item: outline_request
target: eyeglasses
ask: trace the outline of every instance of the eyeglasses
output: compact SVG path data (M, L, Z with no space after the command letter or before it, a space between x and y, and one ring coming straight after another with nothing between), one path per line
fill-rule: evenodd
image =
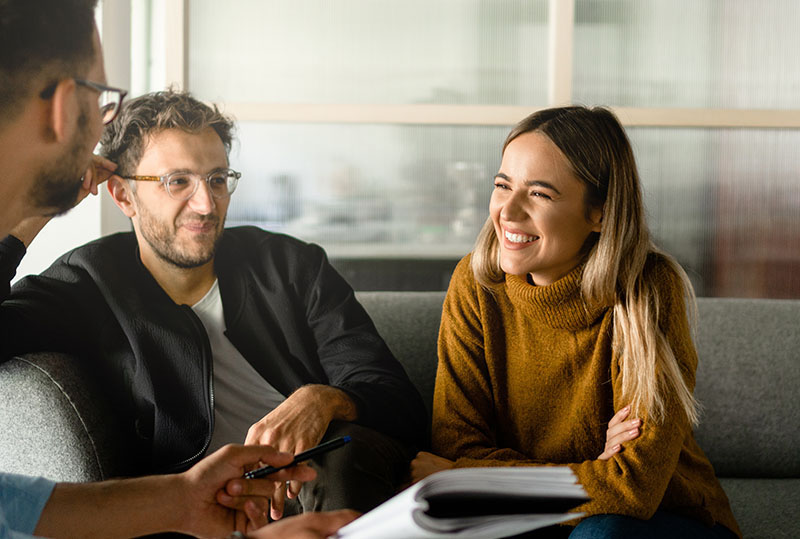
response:
M101 84L81 79L75 78L73 80L79 85L90 89L99 92L98 100L98 104L103 125L109 124L116 118L120 111L123 99L127 95L127 91L122 89L111 87ZM58 84L58 81L50 85L40 93L40 97L44 99L49 99L53 95Z
M128 176L123 179L138 181L160 181L164 186L170 198L177 200L188 200L196 193L201 179L206 182L210 192L214 198L227 198L234 192L242 173L229 169L224 169L211 172L205 176L182 171L175 172L162 176Z
M127 90L111 87L97 83L76 78L74 79L77 84L94 90L99 92L98 103L103 124L107 125L113 121L119 113L124 98L127 94Z

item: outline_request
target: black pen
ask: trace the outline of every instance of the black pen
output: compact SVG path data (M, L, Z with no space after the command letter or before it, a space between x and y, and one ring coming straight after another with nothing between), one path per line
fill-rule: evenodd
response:
M266 466L245 473L244 477L248 479L254 479L264 477L283 469L291 467L301 462L308 460L326 452L340 447L351 441L351 436L344 436L342 437L328 441L308 450L295 455L294 459L288 464L281 466Z

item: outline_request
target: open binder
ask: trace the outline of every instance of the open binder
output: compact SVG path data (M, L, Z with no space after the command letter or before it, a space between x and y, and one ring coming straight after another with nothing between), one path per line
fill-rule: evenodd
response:
M410 487L340 530L335 537L344 539L377 538L386 539L441 538L459 538L492 539L510 536L581 517L581 513L566 513L589 499L571 470L565 466L547 467L502 467L453 469L436 473Z

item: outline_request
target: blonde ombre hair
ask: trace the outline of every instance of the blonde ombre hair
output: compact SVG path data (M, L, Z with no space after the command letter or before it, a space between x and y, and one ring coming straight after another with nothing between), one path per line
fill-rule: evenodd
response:
M571 106L538 111L525 118L512 129L503 146L503 153L510 142L523 133L535 132L545 135L559 148L570 164L573 172L586 186L586 209L603 208L602 232L590 234L585 246L585 263L580 291L587 305L607 305L613 308L613 349L620 359L622 380L622 400L631 404L635 417L649 417L661 422L665 416L666 395L673 392L692 425L697 423L699 411L691 389L684 378L671 346L659 326L659 311L666 298L660 298L654 281L645 274L645 262L651 253L659 253L681 282L690 320L694 321L696 309L694 291L686 273L672 257L661 251L652 243L646 221L639 178L630 142L616 117L608 109ZM472 268L477 281L490 290L505 277L500 265L500 250L492 221L489 217L479 233L472 256Z

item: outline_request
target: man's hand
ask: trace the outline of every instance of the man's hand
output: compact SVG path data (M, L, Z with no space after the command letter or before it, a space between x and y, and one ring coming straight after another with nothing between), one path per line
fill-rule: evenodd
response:
M432 474L444 470L454 468L454 462L447 459L428 452L419 452L415 458L411 461L411 482L415 483L424 478Z
M281 521L270 524L248 535L249 539L281 539L285 538L300 539L324 539L334 534L338 529L352 521L360 515L356 512L349 510L341 510L333 512L312 512L290 517Z
M113 176L117 168L116 164L98 155L93 154L91 163L84 174L80 192L76 200L75 205L81 202L90 193L94 195L98 195L98 186Z
M299 465L276 472L267 479L246 480L242 478L247 468L259 462L275 466L285 465L292 461L294 455L278 452L275 448L264 446L242 446L228 445L202 460L189 470L179 475L178 506L186 508L187 512L184 516L182 530L197 536L225 536L233 531L247 532L258 528L268 523L266 515L269 497L274 490L274 481L282 484L288 480L309 481L314 479L316 472L307 466Z
M596 458L599 460L608 460L614 455L622 450L622 444L638 437L640 433L641 420L637 418L625 421L630 413L630 404L615 414L609 423L607 433L607 437L604 451Z
M355 420L357 415L355 404L349 396L341 390L325 385L306 385L297 390L280 405L250 428L244 444L255 444L268 445L294 455L318 445L331 421L335 419L350 421ZM271 515L274 521L282 517L285 497L295 498L302 487L302 482L294 479L287 490L285 483L277 485L272 497Z
M52 216L41 216L38 215L26 218L19 222L9 233L12 236L18 239L24 244L26 248L29 247L32 241L50 220L51 220Z

